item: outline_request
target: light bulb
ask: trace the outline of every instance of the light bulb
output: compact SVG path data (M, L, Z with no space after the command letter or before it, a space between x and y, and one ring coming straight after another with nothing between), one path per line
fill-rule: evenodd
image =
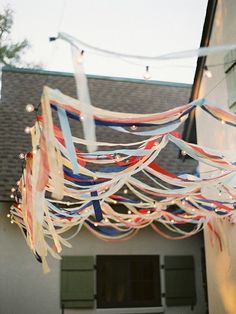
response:
M185 152L187 151L182 150L181 153L184 157L187 153Z
M12 199L14 199L14 194L11 194L10 197Z
M17 184L18 187L20 185L20 181L17 181L16 185Z
M11 189L11 192L15 192L16 190L13 186Z
M84 51L83 49L79 55L78 55L77 59L77 63L79 64L83 62L83 59Z
M131 214L133 212L130 210L128 210L128 214Z
M150 73L149 72L149 66L146 66L146 71L143 76L143 77L145 80L149 80L151 77Z
M223 120L221 120L221 124L223 124L224 126L225 122L224 120Z
M11 220L11 224L15 223L13 222L15 221Z
M149 210L148 209L147 214L150 214L152 212Z
M12 216L9 214L7 214L7 217L10 218Z
M28 126L26 126L24 130L24 131L26 134L30 134L31 130L32 129Z
M28 113L29 111L29 113L34 111L34 106L31 104L27 104L25 108Z
M124 189L123 193L124 191L124 194L128 194L128 189Z
M96 223L94 223L94 226L97 227L99 225Z
M204 75L208 78L212 78L212 73L208 68L207 66L204 66Z
M24 153L20 153L19 156L19 158L23 160L25 158L25 154Z
M137 126L135 125L133 125L129 128L134 131L137 129Z

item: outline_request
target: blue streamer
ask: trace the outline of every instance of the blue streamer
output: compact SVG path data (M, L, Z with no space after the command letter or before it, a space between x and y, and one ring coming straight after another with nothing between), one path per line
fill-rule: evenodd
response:
M77 160L75 148L73 143L72 138L71 132L66 112L63 108L58 107L57 109L58 115L60 122L61 127L64 137L66 148L67 148L71 163L72 163L73 172L76 174L79 173L79 168Z

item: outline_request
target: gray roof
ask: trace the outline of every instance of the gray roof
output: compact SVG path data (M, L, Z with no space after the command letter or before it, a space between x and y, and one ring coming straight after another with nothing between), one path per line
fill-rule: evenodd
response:
M20 152L25 152L30 150L30 137L23 132L26 125L32 126L35 118L34 112L30 114L25 111L26 104L31 103L37 105L40 101L43 86L46 85L52 88L58 89L69 96L76 97L74 79L72 74L56 72L37 70L10 68L3 68L2 73L2 86L0 110L0 200L4 201L9 200L10 190L18 179L21 173L21 163L18 157ZM133 79L106 77L89 75L88 77L90 94L93 105L98 107L115 111L127 112L146 113L162 112L188 102L191 89L191 85L178 83L139 80ZM178 149L170 144L162 153L158 159L159 164L173 172L193 171L195 164L190 159L184 163L178 159ZM99 140L106 141L110 141L115 140L123 142L129 140L129 136L112 131L102 127L97 127L97 136ZM73 132L80 133L80 127L73 125Z

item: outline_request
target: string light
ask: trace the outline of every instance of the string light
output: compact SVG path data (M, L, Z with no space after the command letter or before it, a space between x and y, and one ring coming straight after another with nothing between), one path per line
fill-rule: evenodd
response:
M124 189L123 193L124 191L124 194L128 194L128 189Z
M26 134L30 134L31 130L32 129L28 126L26 126L24 130L24 131Z
M131 214L133 212L130 210L128 210L128 214Z
M8 212L7 217L8 218L12 217L11 216Z
M187 153L186 151L182 150L181 153L184 157Z
M143 77L145 80L149 80L151 77L149 70L149 66L146 66L146 70L143 76Z
M221 120L221 124L223 124L224 126L225 122L224 120L223 120Z
M13 186L11 189L11 193L12 191L14 193L16 190Z
M15 221L11 220L11 224L15 223L13 222Z
M82 50L77 59L77 63L79 64L83 62L83 60L84 50Z
M19 157L21 160L25 159L25 154L24 153L20 153L19 156Z
M29 113L34 111L35 110L34 105L30 104L27 104L25 108L28 113L29 111Z
M204 75L208 78L212 78L212 73L205 64L204 69Z
M133 125L129 128L134 131L137 130L137 126L135 125Z
M14 199L14 194L11 194L10 197L12 199Z

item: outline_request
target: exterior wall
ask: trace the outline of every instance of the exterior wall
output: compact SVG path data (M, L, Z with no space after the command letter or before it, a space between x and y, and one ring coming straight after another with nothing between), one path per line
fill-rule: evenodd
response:
M20 231L16 225L12 225L6 215L9 209L9 203L0 203L1 216L0 225L0 248L1 252L0 265L0 313L7 314L50 314L57 314L61 312L60 307L60 262L49 258L49 263L52 271L46 275L43 274L41 266L35 259L28 248ZM180 241L169 241L162 238L156 234L151 230L146 228L135 237L129 241L110 244L97 239L86 230L82 230L72 241L73 248L64 250L63 255L86 255L109 254L145 254L172 255L194 255L196 274L197 304L192 311L189 307L173 307L165 309L164 314L201 314L205 313L205 305L202 284L201 257L202 238L200 234L191 238ZM65 310L64 313L69 314L83 313L87 314L104 313L103 310L95 310ZM110 313L120 313L118 309L116 312L112 311Z
M204 233L207 271L209 310L210 314L232 314L236 313L236 253L235 248L236 226L225 220L222 224L214 218L213 223L220 235L223 242L224 248L221 253L217 243L212 244L211 234L206 228ZM236 135L235 128L224 125L201 110L198 110L196 118L197 124L197 134L198 144L220 150L236 150L236 145L235 139ZM214 75L211 79L203 77L200 91L199 98L206 98L209 104L220 107L221 109L228 110L228 100L227 89L224 70L224 54L217 54L208 57L206 64ZM236 43L236 35L235 31L236 27L236 2L233 0L219 0L217 8L210 42L210 46L232 43ZM206 172L213 169L205 165L200 165L200 169L202 177L209 176ZM223 64L219 66L210 67L211 64Z

